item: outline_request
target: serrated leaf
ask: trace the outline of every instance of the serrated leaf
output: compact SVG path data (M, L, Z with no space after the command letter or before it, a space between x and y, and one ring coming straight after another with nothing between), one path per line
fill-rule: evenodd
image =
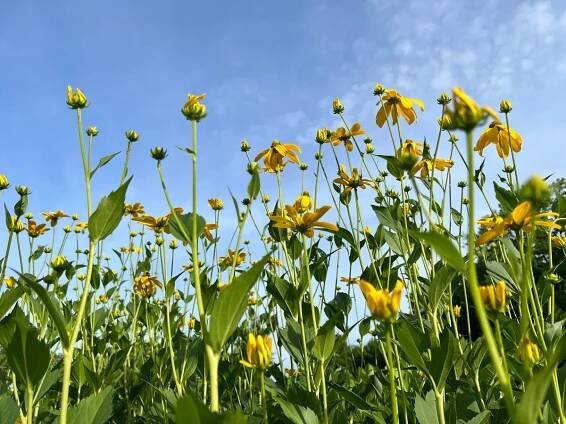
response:
M92 242L98 242L105 239L109 235L117 228L123 216L124 204L127 189L131 181L132 176L116 190L101 199L96 209L90 217L88 223L89 237Z
M457 248L448 237L436 232L421 233L412 231L411 234L416 238L431 247L441 258L444 261L455 269L460 272L465 272L465 264L463 259Z
M91 171L90 176L90 178L92 178L96 172L98 170L110 162L113 158L119 154L121 152L117 152L112 154L102 157L99 161L95 168Z
M69 408L68 417L68 424L104 424L112 417L113 397L113 390L112 386L107 386L101 391L81 400L76 406Z
M254 286L270 256L269 254L264 256L261 260L257 262L247 271L239 275L219 294L218 298L214 304L211 312L210 327L208 334L211 346L216 352L220 352L224 345L236 328L248 304L249 290Z

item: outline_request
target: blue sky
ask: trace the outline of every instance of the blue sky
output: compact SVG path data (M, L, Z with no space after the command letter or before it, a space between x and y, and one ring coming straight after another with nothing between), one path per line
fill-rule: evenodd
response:
M558 1L402 1L292 1L280 2L243 0L236 2L145 1L47 2L23 0L0 3L0 173L6 174L13 185L24 184L31 187L30 209L36 212L58 209L84 214L83 180L73 112L65 106L66 84L81 87L92 104L85 112L85 123L97 126L101 132L95 143L94 158L125 149L124 131L133 127L142 135L132 154L133 183L127 199L144 202L149 213L158 214L165 210L154 163L147 152L153 145L165 145L171 154L164 164L175 202L186 206L190 197L190 170L188 158L174 147L189 143L189 126L179 111L188 92L206 92L209 114L200 127L201 201L213 196L228 198L227 186L243 197L247 178L242 172L245 162L239 151L240 139L248 138L255 153L276 138L301 144L306 162L313 163L315 128L338 124L329 110L332 97L342 97L349 121L360 120L373 138L377 153L390 154L386 132L374 126L375 100L371 92L376 81L399 89L403 94L423 99L428 108L408 134L418 139L435 137L434 123L439 111L434 101L439 93L460 84L481 103L497 106L501 98L513 99L512 125L524 136L524 150L517 159L522 178L534 173L565 175L563 95L566 72L566 4ZM117 186L122 163L117 159L94 179L95 199ZM492 152L486 163L495 170L501 166ZM13 204L14 192L0 199Z

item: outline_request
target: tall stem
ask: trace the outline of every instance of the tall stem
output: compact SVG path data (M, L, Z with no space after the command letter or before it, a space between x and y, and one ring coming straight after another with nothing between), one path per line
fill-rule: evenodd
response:
M513 393L511 388L509 376L504 370L495 339L491 330L486 312L481 298L475 263L475 248L474 189L473 142L472 131L466 131L467 149L468 177L468 197L469 201L468 208L468 254L467 273L469 290L476 309L476 314L485 339L492 364L494 366L504 398L505 403L509 414L512 415L514 411L514 406Z
M392 330L392 324L388 323L386 330L386 352L387 358L389 379L390 391L390 397L392 413L392 423L397 424L399 423L397 398L395 376L395 366L393 362L391 334Z

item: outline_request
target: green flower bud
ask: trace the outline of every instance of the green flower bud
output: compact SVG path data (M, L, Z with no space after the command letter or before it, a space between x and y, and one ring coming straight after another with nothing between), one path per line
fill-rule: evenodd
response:
M167 151L165 148L161 147L155 147L150 150L151 157L156 160L159 161L163 160L167 155Z
M10 184L6 176L2 174L0 174L0 190L4 190L8 188L9 188Z
M135 142L139 140L139 134L134 130L129 130L125 132L125 135L128 141L131 142Z
M245 139L241 141L240 150L243 152L248 152L251 148L249 142Z
M332 107L334 115L335 114L340 114L344 112L344 107L341 102L339 98L335 98L332 103Z
M510 100L505 99L500 102L500 112L503 113L507 114L508 113L512 110L512 104Z
M95 137L99 134L99 130L94 126L89 126L86 131L86 134L91 137Z

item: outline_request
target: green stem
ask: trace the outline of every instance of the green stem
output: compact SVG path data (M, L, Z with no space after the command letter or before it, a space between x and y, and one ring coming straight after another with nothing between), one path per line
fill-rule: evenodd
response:
M508 413L512 416L514 409L514 399L509 376L504 370L495 339L491 330L486 312L481 298L475 263L475 248L474 189L473 145L473 138L471 130L466 132L467 146L468 180L468 197L469 201L468 208L468 250L467 273L469 290L476 309L476 314L485 339L491 361L495 369L504 398Z
M33 422L33 413L34 393L33 386L29 384L28 383L26 395L27 399L27 408L26 423L28 424L32 424Z
M390 391L390 397L392 413L392 424L399 424L398 409L396 388L395 375L395 367L393 362L391 332L392 332L391 323L388 323L386 330L386 352L388 368Z
M261 394L262 404L263 414L264 424L268 424L269 420L268 417L267 402L265 388L265 373L263 369L261 372Z

